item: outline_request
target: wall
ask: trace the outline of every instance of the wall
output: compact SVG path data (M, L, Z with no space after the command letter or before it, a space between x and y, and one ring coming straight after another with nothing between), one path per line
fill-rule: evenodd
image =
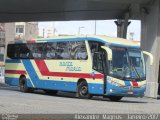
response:
M160 47L160 0L154 0L148 7L147 5L147 9L149 13L144 13L142 17L143 17L142 20L141 41L142 49L148 51L152 53L154 57L154 62L152 66L149 65L149 59L147 59L147 66L146 70L147 76L147 83L146 96L149 97L157 98L158 86L158 77L159 65Z
M25 25L25 35L24 39L26 40L30 40L36 38L38 35L38 23L36 22L26 22Z
M15 23L5 23L5 32L6 40L5 40L7 44L9 41L14 41L15 35Z

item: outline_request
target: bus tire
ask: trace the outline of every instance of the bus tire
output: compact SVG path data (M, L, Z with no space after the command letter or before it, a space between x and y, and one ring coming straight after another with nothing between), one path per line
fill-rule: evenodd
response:
M82 99L90 99L92 97L88 92L88 85L86 81L81 81L78 85L78 97Z
M22 76L24 77L20 77L19 82L19 87L20 91L25 93L29 92L33 92L33 89L29 88L28 89L26 77Z
M44 90L45 93L49 95L56 95L58 91L54 90Z
M120 96L108 96L108 98L112 101L119 101L124 97Z

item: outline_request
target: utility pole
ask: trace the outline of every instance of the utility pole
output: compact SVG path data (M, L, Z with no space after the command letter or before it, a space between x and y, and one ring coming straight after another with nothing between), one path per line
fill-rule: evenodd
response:
M44 39L44 34L45 30L43 27L43 37Z
M94 35L96 35L96 29L97 25L96 24L96 19L95 21L95 28Z

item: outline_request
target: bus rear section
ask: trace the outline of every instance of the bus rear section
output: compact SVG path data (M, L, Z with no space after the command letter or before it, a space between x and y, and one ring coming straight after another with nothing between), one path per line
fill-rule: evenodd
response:
M5 76L5 82L10 85L15 86L19 86L22 92L29 92L35 89L42 89L49 93L56 93L56 91L64 91L75 92L79 91L77 95L81 98L90 98L89 92L91 94L99 94L103 95L104 88L103 81L104 75L98 72L94 72L94 79L92 73L92 59L90 53L88 42L84 40L78 41L72 41L68 42L68 41L63 42L29 43L9 44L7 49L7 53Z

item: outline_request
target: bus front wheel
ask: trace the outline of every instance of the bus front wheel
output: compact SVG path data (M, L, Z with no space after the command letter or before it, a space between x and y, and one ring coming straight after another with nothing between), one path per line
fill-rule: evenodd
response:
M88 92L88 85L86 81L83 81L79 83L78 86L78 97L82 99L90 99L92 97Z
M19 81L19 85L20 91L25 93L29 92L33 92L34 91L30 88L28 88L27 83L26 77L20 77Z

